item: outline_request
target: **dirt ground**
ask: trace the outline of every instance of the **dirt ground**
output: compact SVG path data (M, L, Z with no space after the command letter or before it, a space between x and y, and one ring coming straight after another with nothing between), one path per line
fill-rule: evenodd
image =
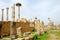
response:
M47 40L60 40L60 30L50 30L48 33L49 36L48 36Z

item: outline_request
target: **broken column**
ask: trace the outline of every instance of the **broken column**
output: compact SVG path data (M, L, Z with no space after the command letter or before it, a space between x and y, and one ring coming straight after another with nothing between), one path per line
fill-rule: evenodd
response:
M48 28L50 29L54 27L54 25L53 21L49 18L48 19Z
M34 27L34 25L32 19L30 21L30 27Z
M7 17L6 19L8 22L8 12L9 8L6 8Z
M40 19L35 18L35 28L37 32L38 36L40 33Z
M42 21L40 26L40 30L41 34L44 34L44 30L45 32L44 27L44 22Z
M2 9L2 20L3 22L3 17L4 9Z
M15 21L15 3L12 7L12 21Z
M16 27L15 16L15 3L12 7L12 18L10 30L10 35L11 33L12 38L16 38Z
M20 9L21 3L17 3L16 5L18 8L18 18L19 20L17 21L20 21Z

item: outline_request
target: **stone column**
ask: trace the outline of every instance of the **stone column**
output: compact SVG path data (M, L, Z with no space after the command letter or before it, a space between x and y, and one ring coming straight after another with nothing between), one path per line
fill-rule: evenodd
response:
M20 21L20 8L21 4L19 3L16 4L16 5L18 8L18 18Z
M2 9L2 20L3 22L3 17L4 9Z
M12 19L10 27L10 33L12 36L13 32L13 23L15 19L15 5L13 5L12 8Z
M10 30L10 35L12 39L16 37L16 27L15 16L15 3L12 7L12 18Z
M17 32L16 27L16 22L11 22L10 29L10 34L11 38L17 38L17 34L16 36Z
M38 36L40 33L40 19L35 18L35 28L37 31Z
M54 25L53 21L49 18L48 19L48 28L50 29L54 27Z
M15 3L12 7L12 21L15 21Z
M20 6L18 6L18 17L20 20Z
M8 21L8 12L9 8L6 8L6 10L7 16L6 14L7 18L6 20Z

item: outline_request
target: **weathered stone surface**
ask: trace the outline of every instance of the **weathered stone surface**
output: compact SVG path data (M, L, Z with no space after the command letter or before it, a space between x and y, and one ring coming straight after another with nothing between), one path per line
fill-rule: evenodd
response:
M24 36L28 36L32 33L29 32L26 32L22 35Z
M29 37L26 37L25 40L29 40Z
M17 35L21 36L22 32L21 34L21 27L18 27L17 30Z
M24 38L17 38L17 40L24 40Z
M35 19L35 29L37 30L38 36L40 33L40 20L39 19Z
M4 38L1 40L11 40L11 38Z
M25 22L16 22L16 28L21 27L22 27L21 31L23 32L21 33L27 32L31 32L34 28L35 27L31 28L29 24L31 24L29 22L23 23ZM10 35L10 21L6 22L8 21L3 21L2 24L2 35ZM33 22L33 24L34 24L34 23Z

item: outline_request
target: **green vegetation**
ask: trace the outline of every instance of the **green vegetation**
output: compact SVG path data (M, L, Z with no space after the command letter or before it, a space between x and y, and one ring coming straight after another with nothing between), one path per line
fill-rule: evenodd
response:
M0 39L1 39L1 38L0 37Z
M53 28L51 28L51 30L56 30Z
M30 33L33 34L36 32L34 31L32 32Z
M60 40L60 30L49 30L48 32L49 34L49 38L48 36L47 40L56 40L54 39L59 40Z
M58 35L60 35L60 31L58 30L51 30L51 33Z
M34 28L31 32L31 34L34 34L36 31Z
M33 39L34 40L46 40L48 37L48 33L44 33L46 34L39 35L35 35Z
M36 30L34 29L30 32L36 32Z
M10 36L7 36L7 35L2 38L10 38Z
M17 38L24 38L26 36L17 36Z

